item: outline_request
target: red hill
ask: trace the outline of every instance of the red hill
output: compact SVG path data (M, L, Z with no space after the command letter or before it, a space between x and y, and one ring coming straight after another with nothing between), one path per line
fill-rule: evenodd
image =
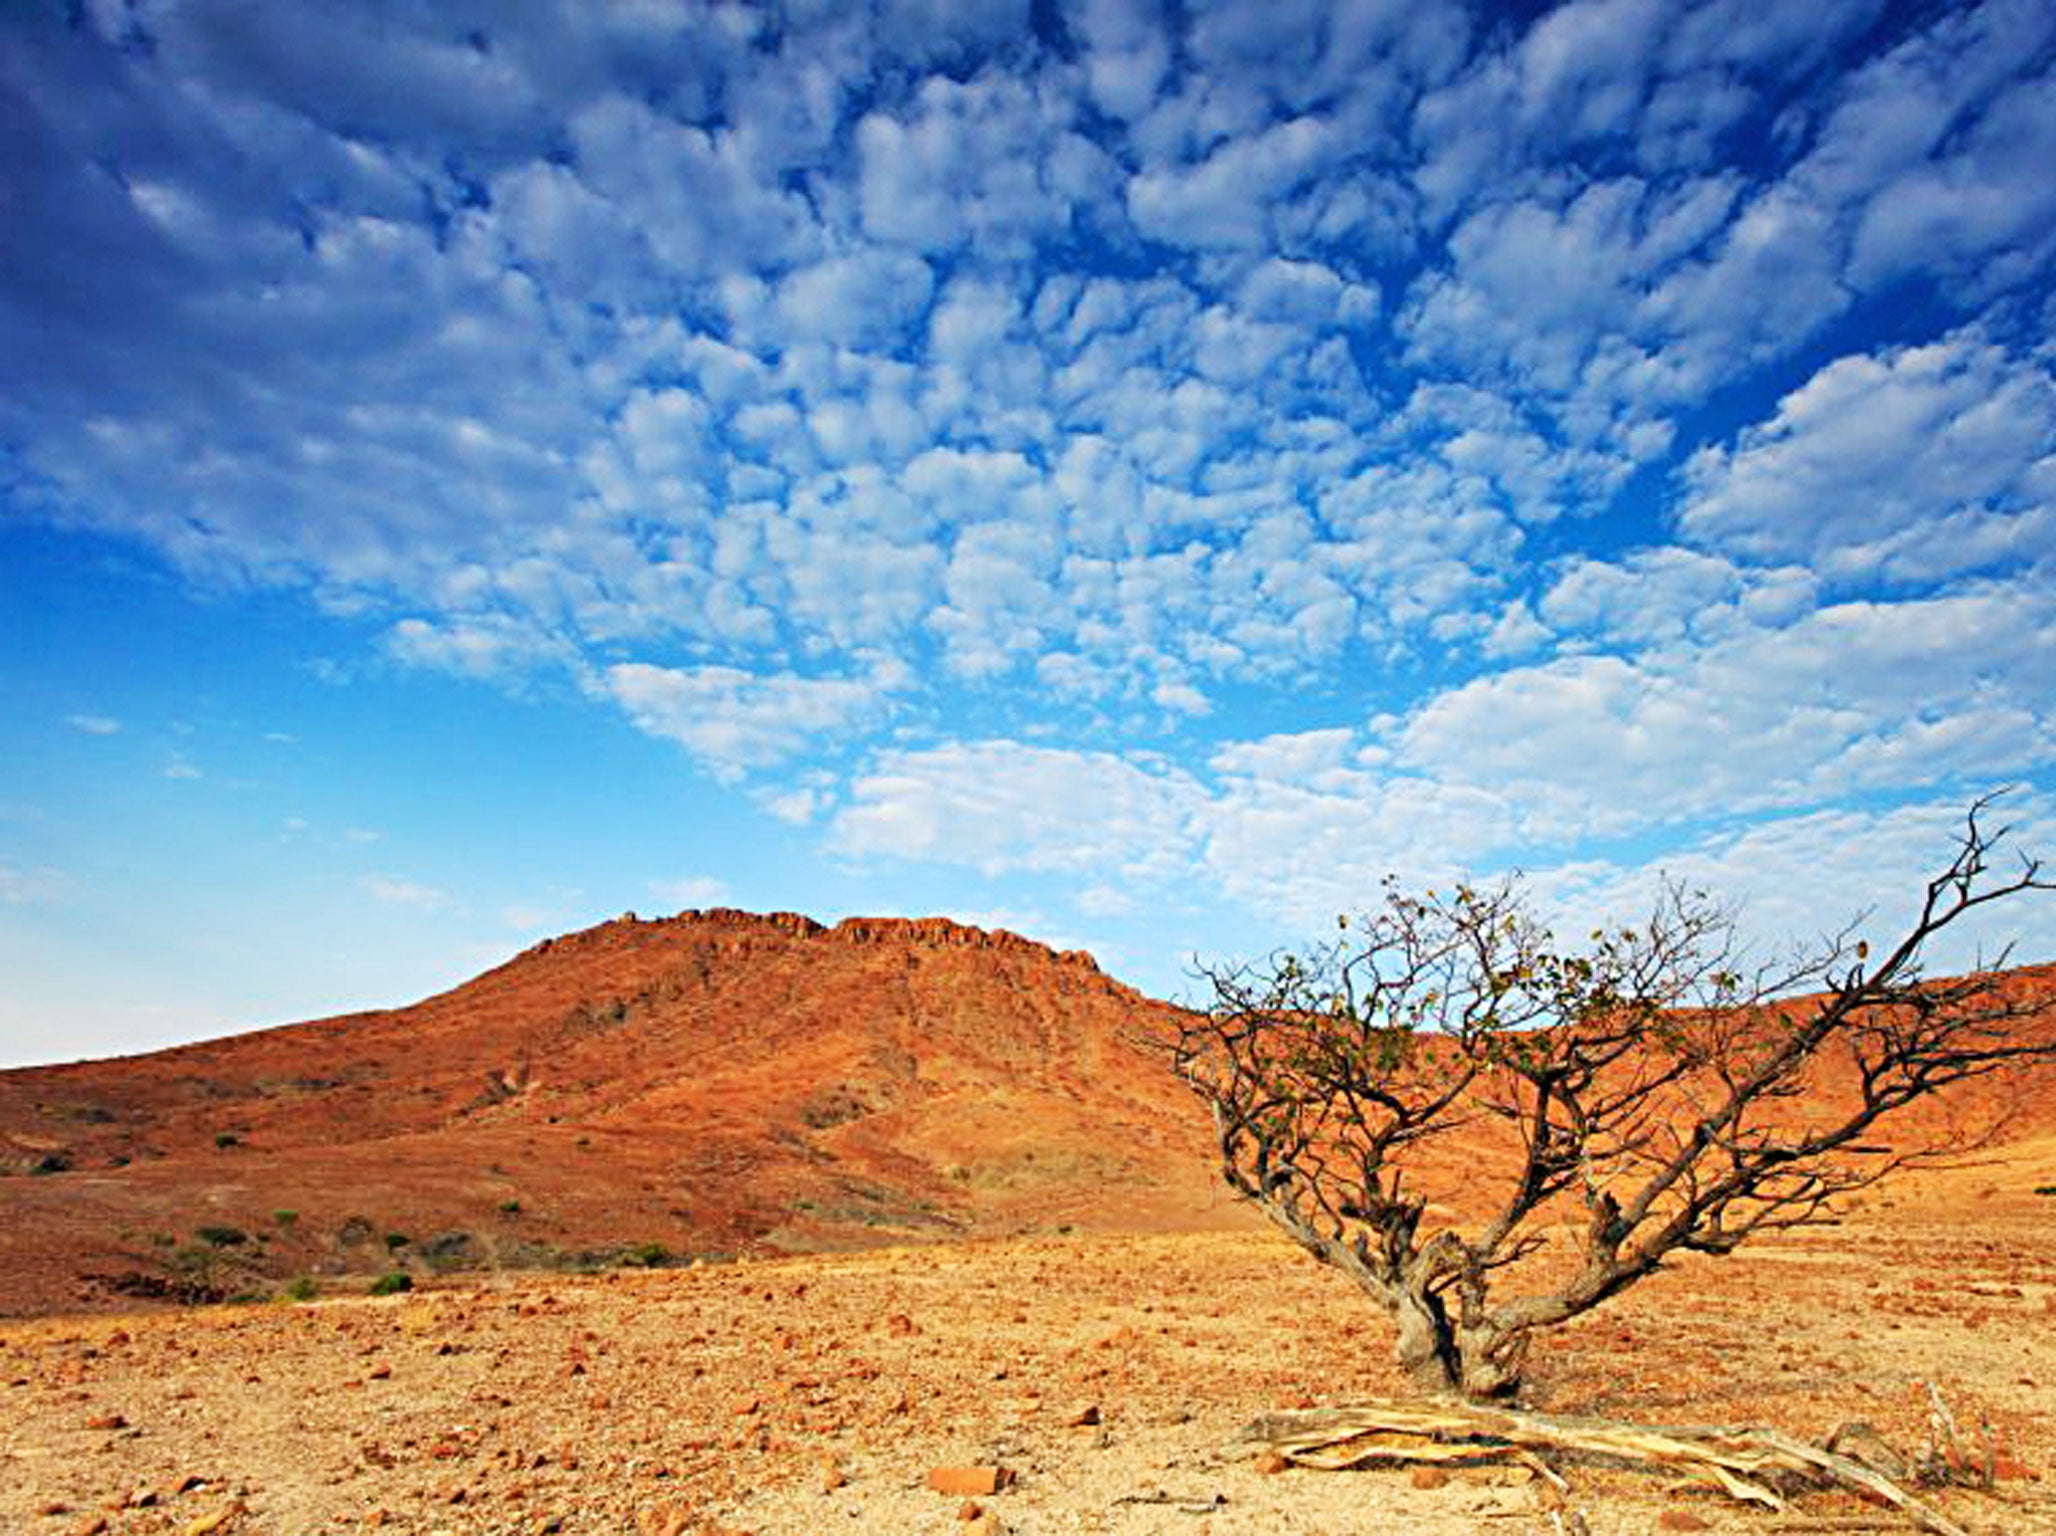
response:
M849 1246L1060 1225L1180 1225L1233 1212L1210 1183L1204 1118L1136 1038L1165 1009L1104 975L1089 956L941 920L852 919L830 929L799 916L714 910L654 922L627 917L541 945L460 987L411 1007L289 1026L132 1058L0 1073L0 1166L18 1176L0 1180L0 1312L91 1303L167 1287L219 1290L345 1270L565 1263L655 1244L677 1257Z

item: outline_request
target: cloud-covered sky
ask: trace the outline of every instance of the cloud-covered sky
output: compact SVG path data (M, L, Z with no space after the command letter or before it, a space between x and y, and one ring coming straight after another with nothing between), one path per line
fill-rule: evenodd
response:
M1319 933L1379 885L1521 869L1566 923L1632 909L1664 870L1738 898L1765 942L1810 938L1862 910L1899 911L1973 795L2004 783L2030 844L2056 839L2056 12L2041 0L1936 5L1580 0L1555 8L1403 0L875 0L868 4L299 4L86 0L8 7L0 25L0 1017L0 1061L77 1056L413 998L548 934L619 912L723 904L814 912L943 912L1094 950L1116 975L1175 995L1189 965ZM2056 914L2016 913L2026 952L2056 956Z

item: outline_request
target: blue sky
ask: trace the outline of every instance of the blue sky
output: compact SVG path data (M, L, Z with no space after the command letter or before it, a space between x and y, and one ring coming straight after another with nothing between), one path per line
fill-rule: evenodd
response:
M1735 897L1766 945L1900 910L1972 795L2002 783L2029 844L2056 848L2056 291L2056 12L2041 0L1952 5L1584 0L1563 6L986 0L750 5L86 3L6 7L0 37L0 1062L126 1050L425 995L542 937L619 913L721 904L817 914L940 912L1091 950L1118 976L1175 995L1194 955L1219 959L1325 931L1392 872L1419 884L1519 868L1566 925L1633 911L1663 871ZM2015 913L2024 955L2056 956L2056 914Z

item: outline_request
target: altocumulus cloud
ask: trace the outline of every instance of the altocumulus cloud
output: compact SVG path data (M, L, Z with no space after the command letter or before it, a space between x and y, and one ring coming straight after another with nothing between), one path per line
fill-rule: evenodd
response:
M1878 850L1993 776L2045 781L2056 689L2056 392L2049 349L2056 225L2056 11L2028 0L1927 8L1575 0L1522 23L1461 3L879 3L817 8L453 4L406 12L145 1L7 16L0 141L11 236L0 248L0 428L13 513L136 542L204 586L275 588L374 623L396 661L514 689L551 679L662 739L839 857L1068 879L1080 927L1133 915L1121 887L1190 890L1289 922L1391 866L1431 873L1465 863L1604 872L1563 889L1621 888L1666 854L1746 870L1778 826L1876 834Z

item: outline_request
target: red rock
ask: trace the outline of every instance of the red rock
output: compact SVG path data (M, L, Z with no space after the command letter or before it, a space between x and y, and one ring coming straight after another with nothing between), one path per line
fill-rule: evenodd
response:
M968 1467L937 1467L927 1474L927 1486L936 1492L969 1496L989 1496L1000 1492L1012 1485L1015 1479L1014 1471L1001 1465Z
M128 1426L124 1416L117 1414L109 1414L91 1419L86 1424L87 1430L106 1431L120 1430Z
M1429 1465L1421 1465L1411 1468L1409 1480L1412 1487L1423 1490L1437 1489L1446 1486L1450 1480L1448 1472L1440 1467Z
M1068 1427L1086 1427L1101 1424L1101 1412L1097 1404L1084 1406L1065 1421Z
M1706 1531L1712 1528L1710 1522L1695 1513L1683 1510L1666 1510L1659 1517L1657 1523L1658 1529L1668 1531Z
M105 1515L92 1515L73 1527L71 1536L99 1536L108 1530L108 1521Z
M1284 1472L1290 1465L1288 1458L1276 1451L1266 1451L1257 1455L1252 1463L1254 1470L1263 1475L1274 1475Z
M974 1500L967 1500L958 1508L956 1518L960 1521L967 1522L979 1520L985 1512L984 1507Z

